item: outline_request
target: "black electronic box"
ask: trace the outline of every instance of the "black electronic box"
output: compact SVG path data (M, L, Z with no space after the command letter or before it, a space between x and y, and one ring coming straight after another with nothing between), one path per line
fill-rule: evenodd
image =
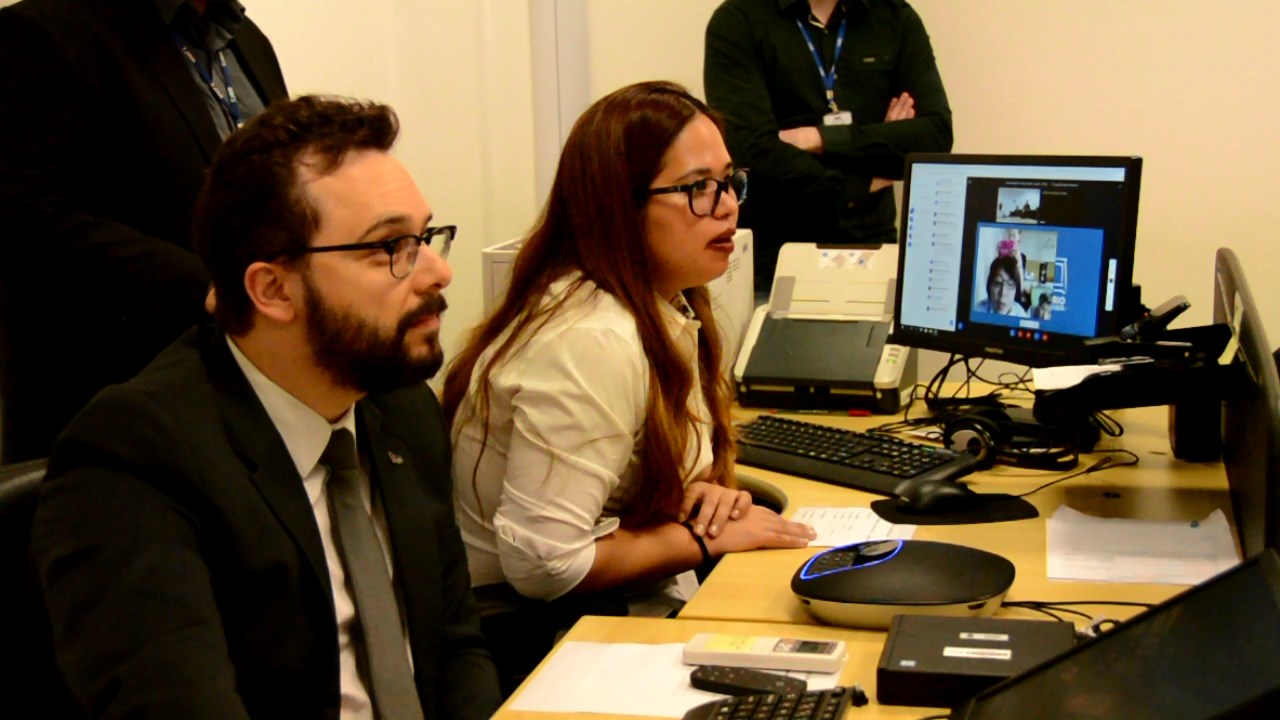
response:
M1022 619L957 617L922 615L900 615L893 618L877 669L877 700L880 704L934 707L954 707L982 690L1071 648L1074 643L1074 627L1071 623Z

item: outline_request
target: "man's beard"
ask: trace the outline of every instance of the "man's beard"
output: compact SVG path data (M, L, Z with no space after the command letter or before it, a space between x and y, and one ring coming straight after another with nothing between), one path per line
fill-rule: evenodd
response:
M326 303L310 279L304 275L307 338L318 366L339 386L366 393L382 393L424 382L435 375L443 365L443 352L439 344L438 331L429 332L423 341L428 353L415 357L406 343L407 335L413 325L428 316L441 314L448 307L445 299L438 293L430 295L416 308L403 316L390 334L348 311L336 309Z

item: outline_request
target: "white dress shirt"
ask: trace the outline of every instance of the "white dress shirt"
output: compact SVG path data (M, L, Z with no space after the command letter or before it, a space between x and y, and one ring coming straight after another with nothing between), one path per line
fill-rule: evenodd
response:
M596 539L616 531L620 524L618 514L638 475L638 440L643 427L649 392L649 366L633 316L613 297L587 280L548 322L490 373L487 431L475 414L476 381L504 336L481 355L469 389L455 420L453 469L456 511L474 586L507 581L525 596L550 600L566 594L585 577L593 565ZM659 301L673 339L695 374L689 405L694 422L685 456L683 479L686 483L712 465L711 418L698 381L697 344L699 323L665 301ZM663 614L680 606L698 586L692 572L686 572L629 597L632 614ZM577 274L553 283L544 304L564 293Z
M337 621L341 697L340 716L341 720L373 720L374 714L366 687L358 671L356 651L351 632L352 624L356 619L355 606L347 586L343 561L336 544L331 524L327 486L328 468L319 462L334 430L346 428L355 438L356 428L354 405L335 423L331 423L267 377L243 354L229 335L227 341L232 353L280 435L300 475L318 526L327 564ZM394 587L395 578L386 519L380 502L374 503L369 482L364 482L360 490L365 505L370 512ZM400 605L402 627L405 631L406 654L408 650L407 629L404 625L403 601L397 589L397 599Z

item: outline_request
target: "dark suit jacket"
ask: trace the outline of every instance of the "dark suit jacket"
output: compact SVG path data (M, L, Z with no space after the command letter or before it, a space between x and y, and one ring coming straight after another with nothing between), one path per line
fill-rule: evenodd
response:
M338 639L330 582L319 533L302 481L279 435L217 330L192 329L128 384L107 388L76 417L55 447L34 525L32 551L52 624L58 662L71 688L95 717L168 718L338 718ZM428 387L422 385L358 402L358 434L386 513L397 580L405 604L418 690L427 718L488 718L499 705L497 677L480 631L463 546L453 518L449 437L439 404Z
M5 411L10 420L5 443L15 444L8 461L45 456L56 434L99 388L130 379L190 325L201 322L209 278L190 245L191 213L208 166L221 141L203 94L151 0L25 0L0 11L0 287L10 316L0 322L11 335L10 373L17 379ZM265 103L288 96L271 43L252 22L243 23L230 47Z

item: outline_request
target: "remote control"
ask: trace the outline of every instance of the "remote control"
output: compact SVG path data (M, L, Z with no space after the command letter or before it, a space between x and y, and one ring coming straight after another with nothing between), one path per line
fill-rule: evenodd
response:
M838 672L843 666L847 653L845 641L817 640L768 636L745 636L717 633L698 633L685 644L682 658L684 663L690 665L716 665L762 669L789 670L830 673Z
M697 689L733 696L751 695L766 693L786 694L807 692L807 684L805 680L752 669L712 665L695 667L690 676L692 686Z

